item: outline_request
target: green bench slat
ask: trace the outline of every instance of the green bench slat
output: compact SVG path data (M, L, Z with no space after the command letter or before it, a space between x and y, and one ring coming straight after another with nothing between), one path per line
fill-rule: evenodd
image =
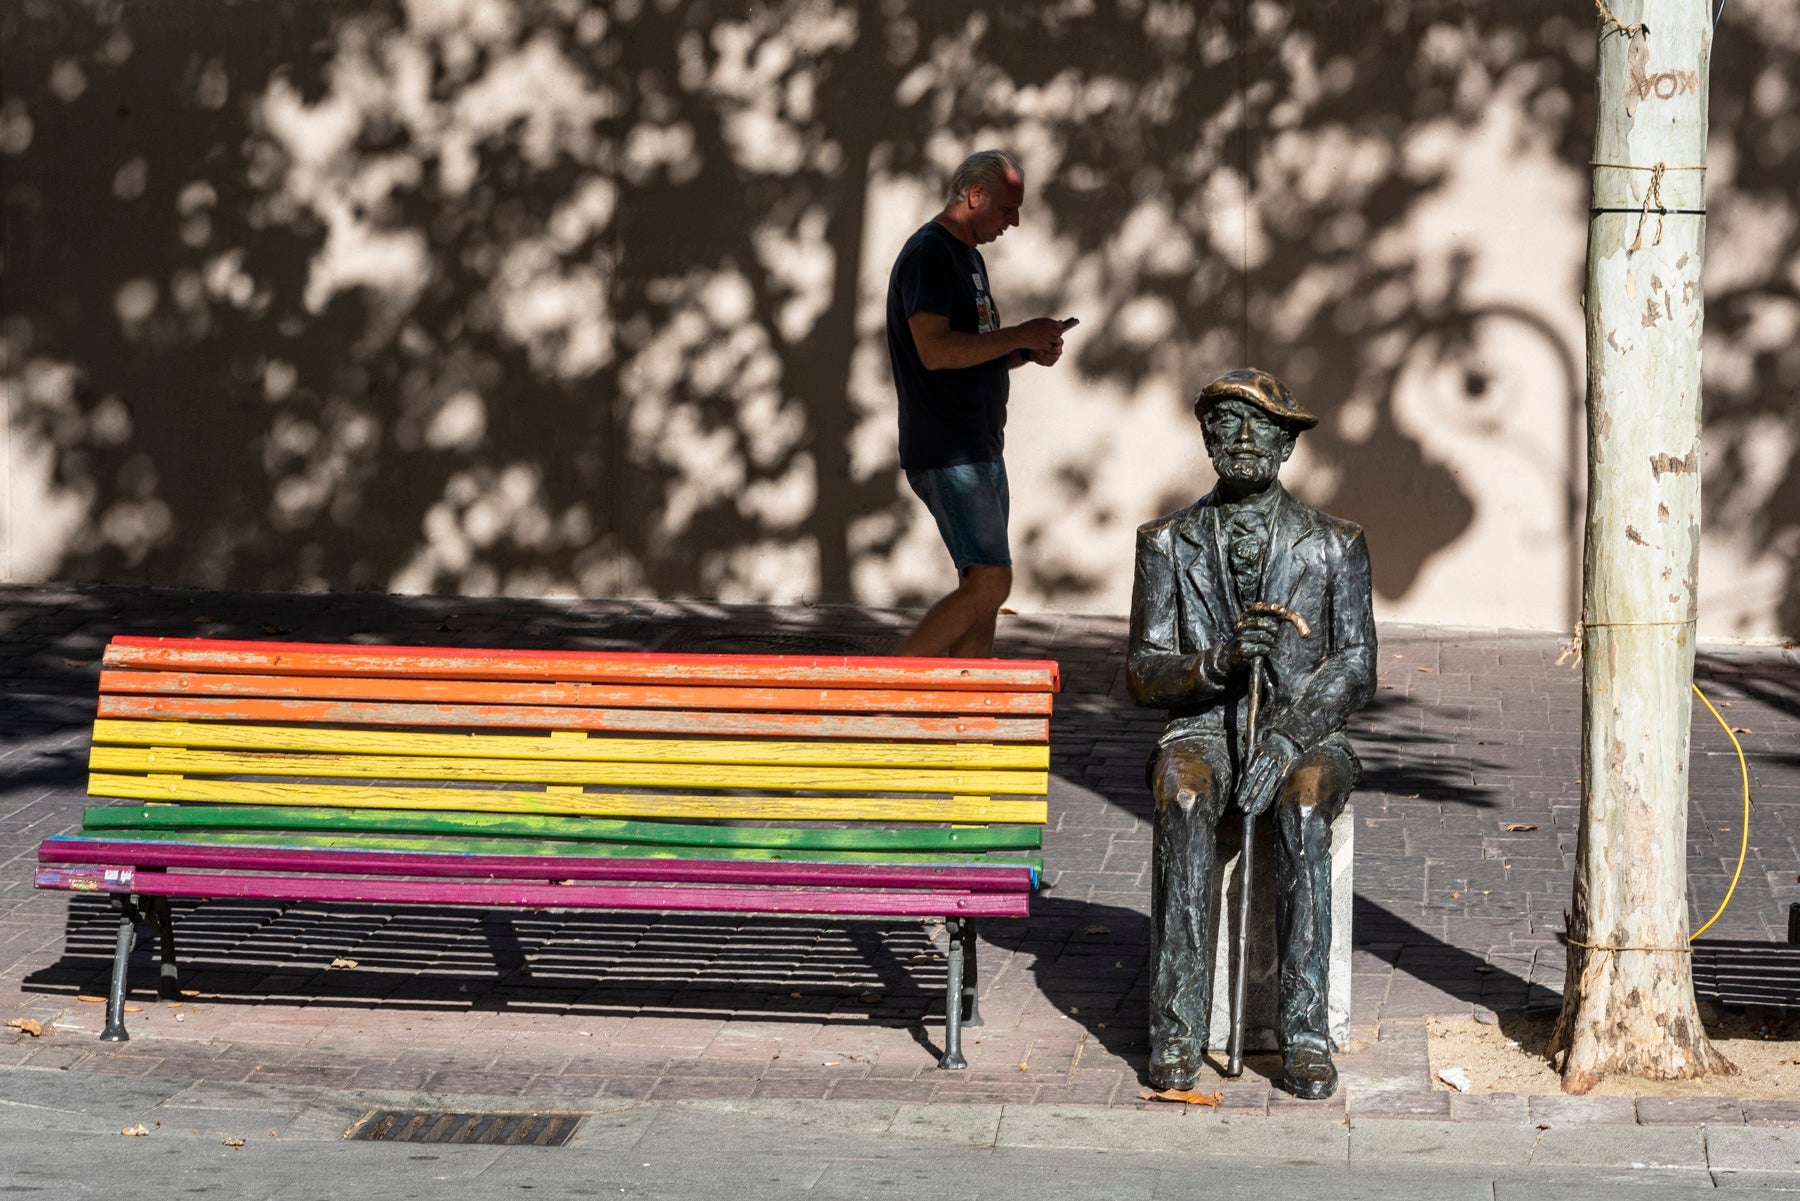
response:
M196 805L91 806L84 812L83 831L170 830L299 830L530 838L555 841L628 843L643 845L865 852L1035 850L1041 848L1040 826L992 826L847 829L820 827L726 825L571 817L284 806Z
M366 850L587 858L650 858L818 863L902 864L943 867L1022 867L1041 875L1042 857L1011 854L971 854L958 850L937 853L861 852L726 847L714 848L503 839L314 834L188 830L176 832L140 829L111 829L104 832L108 839L176 846L185 845L261 847L291 849Z

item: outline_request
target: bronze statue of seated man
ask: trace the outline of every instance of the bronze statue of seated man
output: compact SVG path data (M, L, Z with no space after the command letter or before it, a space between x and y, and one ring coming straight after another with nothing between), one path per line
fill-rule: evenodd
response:
M1211 494L1138 530L1127 677L1134 701L1170 712L1147 769L1154 802L1149 1077L1158 1088L1191 1088L1202 1065L1212 1006L1218 863L1216 826L1232 802L1251 818L1272 812L1276 832L1274 873L1279 966L1278 1029L1285 1089L1304 1099L1328 1098L1337 1088L1329 1034L1330 873L1331 826L1361 771L1342 728L1374 691L1376 646L1368 556L1360 527L1319 512L1286 493L1277 478L1300 433L1317 422L1273 375L1236 369L1202 390L1193 406L1219 481ZM1264 679L1253 746L1245 743L1251 681Z

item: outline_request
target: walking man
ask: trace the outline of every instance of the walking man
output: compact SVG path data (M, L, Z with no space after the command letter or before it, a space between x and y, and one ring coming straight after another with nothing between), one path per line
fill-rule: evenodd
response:
M1274 821L1278 986L1276 1034L1283 1054L1283 1086L1302 1099L1328 1098L1337 1087L1328 1027L1331 914L1331 826L1361 771L1343 729L1349 716L1368 702L1375 688L1376 635L1371 610L1371 574L1362 530L1290 497L1277 480L1300 432L1317 423L1278 380L1263 371L1228 371L1201 391L1193 406L1219 481L1211 495L1138 531L1126 681L1137 704L1168 709L1170 716L1147 765L1153 801L1149 1079L1158 1088L1192 1088L1207 1044L1212 1005L1218 863L1217 826L1232 801L1250 818L1269 811ZM1259 675L1266 678L1254 746L1244 744L1248 689Z
M953 174L945 208L906 241L891 270L886 303L886 335L899 403L899 458L910 485L932 513L960 577L957 588L935 604L895 652L902 655L990 657L998 612L1010 592L1012 574L1007 532L1009 496L1002 452L1011 370L1029 362L1052 367L1061 356L1063 323L1048 317L1003 327L979 248L1019 223L1024 181L1018 161L1002 150L972 154Z

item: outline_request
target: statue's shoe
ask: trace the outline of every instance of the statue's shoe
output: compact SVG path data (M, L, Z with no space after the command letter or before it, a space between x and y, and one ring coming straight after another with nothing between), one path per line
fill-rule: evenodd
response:
M1330 1098L1336 1091L1338 1075L1328 1050L1310 1046L1299 1046L1288 1049L1284 1055L1282 1086L1299 1099L1316 1100Z
M1158 1089L1189 1090L1196 1084L1202 1064L1204 1049L1184 1042L1170 1042L1154 1050L1150 1058L1148 1075L1152 1086Z

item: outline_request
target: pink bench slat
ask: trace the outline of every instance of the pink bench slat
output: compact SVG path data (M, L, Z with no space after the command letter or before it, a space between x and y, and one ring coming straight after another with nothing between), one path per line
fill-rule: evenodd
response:
M840 916L1026 916L1030 897L1024 893L966 893L949 890L914 890L882 892L727 886L657 886L571 885L272 875L230 876L211 873L139 872L131 868L71 868L44 866L36 870L37 887L150 896L546 908L594 908L672 912L794 913Z
M850 864L650 858L496 855L319 848L282 848L237 844L221 846L55 837L39 845L41 863L199 869L256 872L367 874L500 880L609 880L661 884L674 883L986 891L1028 890L1031 884L1029 867L1006 865L957 867L901 864Z

